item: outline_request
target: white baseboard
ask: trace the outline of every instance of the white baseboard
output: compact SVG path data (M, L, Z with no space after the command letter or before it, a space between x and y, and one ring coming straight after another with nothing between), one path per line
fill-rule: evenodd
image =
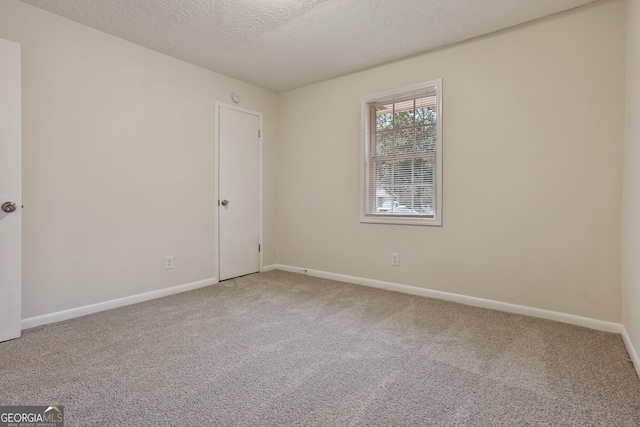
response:
M563 313L497 301L468 296L389 282L351 276L278 264L275 268L285 271L305 274L317 277L372 287L409 294L427 297L506 312L562 322L607 332L622 333L623 328L621 324Z
M278 268L278 265L276 264L270 264L272 265L263 266L261 272L266 272L274 270Z
M216 277L199 281L144 293L103 302L80 307L21 320L21 329L27 329L46 324L62 321L94 313L163 297L188 291L212 285L218 283Z
M622 327L621 334L624 342L628 352L631 360L636 370L638 377L640 377L640 358L638 354L624 325L620 326Z

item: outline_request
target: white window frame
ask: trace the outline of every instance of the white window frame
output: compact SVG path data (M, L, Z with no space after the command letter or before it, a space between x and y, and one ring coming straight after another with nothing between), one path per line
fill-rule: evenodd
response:
M442 78L402 88L364 96L361 99L362 123L361 187L360 212L360 222L367 223L438 226L442 226L442 145ZM435 87L436 105L436 138L434 184L435 192L435 214L433 218L406 215L376 214L367 211L367 187L371 174L370 168L373 163L371 153L371 117L369 104L400 99L422 94Z

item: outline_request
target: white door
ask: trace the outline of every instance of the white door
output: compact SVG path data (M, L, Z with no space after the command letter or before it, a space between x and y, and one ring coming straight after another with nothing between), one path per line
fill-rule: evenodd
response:
M0 39L0 208L0 341L16 338L20 336L21 306L21 202L21 86L20 47L18 43Z
M219 281L256 272L260 270L260 182L261 167L260 152L260 114L222 105L219 108L218 126L219 136L218 169L219 171L218 204L219 232Z

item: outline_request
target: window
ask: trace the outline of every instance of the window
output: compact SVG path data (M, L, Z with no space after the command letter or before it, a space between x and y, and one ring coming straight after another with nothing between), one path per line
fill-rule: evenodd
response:
M442 110L441 106L442 80L434 81L388 92L362 97L364 154L362 179L361 222L388 223L418 225L442 225Z

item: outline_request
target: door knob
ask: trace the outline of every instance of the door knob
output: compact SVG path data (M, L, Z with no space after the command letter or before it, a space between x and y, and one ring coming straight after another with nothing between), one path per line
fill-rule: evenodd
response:
M226 206L225 207L229 205L229 201L227 200L222 200L222 203L221 201L222 206Z
M9 213L14 212L17 208L16 204L12 202L6 202L1 205L2 212L3 211Z

